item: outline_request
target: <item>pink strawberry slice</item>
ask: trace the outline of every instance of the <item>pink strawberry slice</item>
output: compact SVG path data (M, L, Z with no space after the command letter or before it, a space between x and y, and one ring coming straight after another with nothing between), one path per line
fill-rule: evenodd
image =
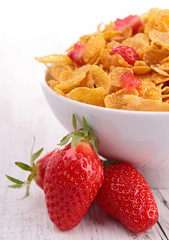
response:
M67 55L71 58L74 62L79 63L83 60L83 57L86 44L83 44L79 42L78 42L74 44L74 46L73 50L69 51Z
M126 71L125 73L121 75L120 80L120 81L122 88L124 88L128 90L134 90L134 89L138 90L141 85L142 81L134 76L130 71Z
M125 30L124 29L128 26L132 28L133 35L134 34L136 34L141 26L142 26L142 22L139 16L137 15L130 15L128 16L123 19L119 19L118 17L114 23L115 23L115 29L119 31Z
M118 54L122 56L127 63L129 63L129 64L134 66L134 63L139 60L140 60L139 56L135 49L132 47L130 47L125 45L121 45L119 46L118 46L112 49L110 52L111 55Z

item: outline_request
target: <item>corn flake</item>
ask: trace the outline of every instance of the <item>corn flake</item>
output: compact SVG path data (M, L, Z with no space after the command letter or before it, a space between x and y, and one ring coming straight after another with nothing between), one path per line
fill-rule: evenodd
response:
M48 66L48 68L50 71L50 72L51 75L54 79L59 81L59 78L61 73L66 70L68 71L69 70L70 72L71 68L69 65L66 65L62 63L57 63L59 64L55 64L54 66Z
M104 99L106 94L105 90L101 87L92 89L85 87L76 87L76 88L69 92L66 96L71 99L81 102L93 105L104 107Z
M151 68L152 69L158 73L163 76L169 76L169 74L165 71L158 68L157 66L152 65L150 66Z
M144 49L143 58L143 59L148 66L158 64L165 58L169 55L169 54L168 50L167 50L163 48L161 49L157 46L153 44L154 45L148 46Z
M58 63L63 64L61 63L69 65L74 65L74 62L66 55L58 54L56 55L52 55L41 57L36 57L36 60L40 61L38 62L47 63Z
M57 88L61 90L62 90L62 92L66 94L67 93L73 89L73 88L78 87L85 77L86 75L86 73L82 71L80 72L74 72L72 77L66 81L61 82L56 85Z
M169 32L165 32L159 31L155 29L152 29L152 30L148 32L149 37L154 43L163 47L167 49L169 49Z
M90 63L90 64L95 62L99 55L101 51L104 47L105 45L105 41L103 36L99 35L97 36L93 36L88 40L84 53L84 62L86 63Z
M127 40L122 41L121 45L126 45L132 47L138 52L139 56L143 54L142 52L143 52L145 47L148 46L149 46L149 40L147 36L148 35L146 35L143 33L140 33L136 34L136 35L126 39Z
M137 97L138 93L136 90L128 91L126 89L122 89L120 90L115 93L110 94L105 97L105 105L107 108L122 109L126 109L128 108L128 104L126 100L125 101L125 96L128 95L133 94L131 95L136 95Z

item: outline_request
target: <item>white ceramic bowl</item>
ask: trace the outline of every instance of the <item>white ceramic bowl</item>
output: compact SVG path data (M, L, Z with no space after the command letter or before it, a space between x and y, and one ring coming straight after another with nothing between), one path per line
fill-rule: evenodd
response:
M100 146L99 153L103 156L108 159L114 158L120 160L126 161L136 167L144 176L148 182L151 188L169 188L169 112L152 112L117 110L94 106L78 102L56 94L46 83L44 74L41 80L42 88L45 96L52 110L56 117L60 122L68 131L72 131L72 114L75 113L80 120L84 115L89 125L94 131L100 142Z

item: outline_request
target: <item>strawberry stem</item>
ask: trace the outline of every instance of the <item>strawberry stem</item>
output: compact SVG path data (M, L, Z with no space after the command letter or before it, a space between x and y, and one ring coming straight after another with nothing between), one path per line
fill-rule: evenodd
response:
M83 117L82 122L82 127L78 129L77 128L77 123L75 114L73 114L72 119L72 123L74 131L70 133L63 137L58 145L61 146L62 146L68 143L71 138L71 145L72 149L77 143L84 140L87 141L91 143L95 152L98 153L99 143L99 141L95 135L92 129L90 128L89 127L87 122L85 118L86 117Z

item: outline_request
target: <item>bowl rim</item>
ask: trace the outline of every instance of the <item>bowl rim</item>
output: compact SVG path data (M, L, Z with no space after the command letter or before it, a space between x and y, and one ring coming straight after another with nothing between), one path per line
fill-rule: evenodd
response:
M99 106L97 106L85 103L79 102L75 100L67 98L64 96L58 94L53 91L47 84L45 80L46 73L50 70L46 69L44 71L43 69L43 74L40 80L41 85L42 85L46 88L48 92L54 96L54 97L59 98L66 102L71 102L71 103L84 108L88 108L88 109L92 110L96 109L102 112L103 113L110 113L108 114L114 113L122 115L126 115L126 114L130 115L153 116L169 116L169 111L139 111L127 110L117 109L107 108Z

